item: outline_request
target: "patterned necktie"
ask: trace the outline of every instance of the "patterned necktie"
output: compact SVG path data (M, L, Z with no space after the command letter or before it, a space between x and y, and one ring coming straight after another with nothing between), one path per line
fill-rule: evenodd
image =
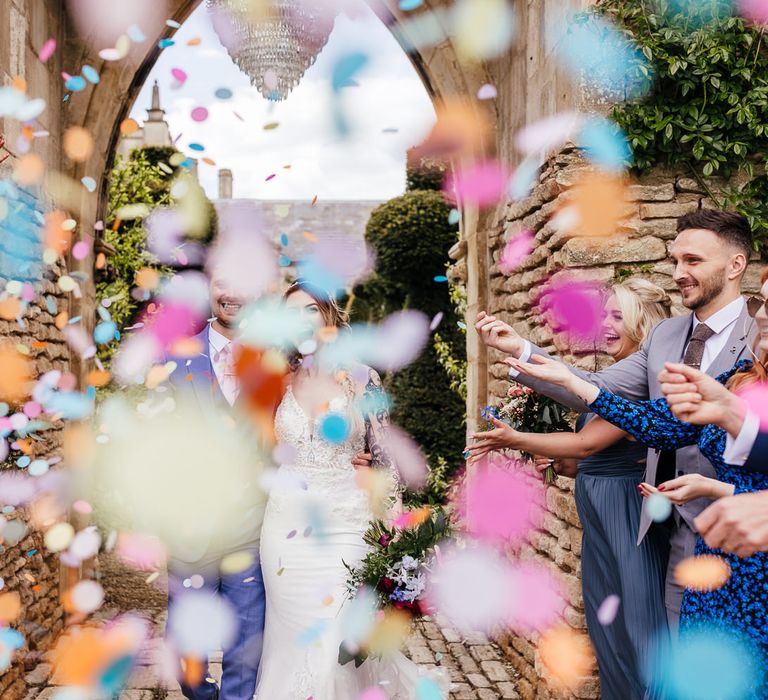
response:
M234 350L231 342L228 342L222 349L215 354L214 359L214 363L217 370L216 374L219 379L219 383L222 393L230 405L234 404L239 394L239 383L235 372L234 359Z
M692 334L685 352L683 363L694 368L699 369L703 358L706 341L716 333L704 323L699 323L694 330Z

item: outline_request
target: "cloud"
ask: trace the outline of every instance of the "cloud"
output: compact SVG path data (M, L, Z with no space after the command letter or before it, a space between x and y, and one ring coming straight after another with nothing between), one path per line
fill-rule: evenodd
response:
M140 121L151 99L151 86L156 78L161 86L162 105L179 148L190 155L210 157L217 165L198 164L201 183L211 197L217 197L217 168L230 168L234 175L234 196L243 198L310 199L316 195L325 199L387 199L404 191L405 150L424 139L435 120L433 105L419 77L393 36L373 14L354 20L340 16L326 48L285 102L274 104L265 100L231 61L211 28L204 6L199 7L175 35L176 45L162 52L131 112ZM365 50L370 60L358 78L359 85L342 90L342 103L353 129L348 139L341 139L333 127L330 77L335 61L346 52ZM173 91L172 67L181 67L190 76L184 86ZM204 123L193 122L189 112L200 105L208 107L209 117ZM232 100L217 100L213 92L222 86L234 91ZM204 144L204 153L189 151L190 142ZM200 47L188 47L185 42L194 37L201 37ZM264 131L265 123L279 122L277 129ZM396 133L384 133L384 129L397 129Z

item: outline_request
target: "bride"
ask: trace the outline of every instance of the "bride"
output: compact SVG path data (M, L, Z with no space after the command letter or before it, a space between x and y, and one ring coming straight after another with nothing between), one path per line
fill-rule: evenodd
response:
M357 669L354 663L340 665L338 659L347 594L345 563L354 566L369 552L362 538L372 519L381 516L369 499L369 492L358 485L358 474L352 460L365 447L373 456L373 469L386 475L385 484L390 507L396 503L398 478L381 440L389 422L380 378L374 370L363 366L326 377L313 365L311 356L305 358L294 372L275 417L276 452L281 462L265 513L261 539L261 561L267 601L263 649L256 695L256 700L357 700L363 690L377 685L389 699L415 698L420 669L398 652L379 658L369 658ZM347 326L337 302L316 292L310 285L298 280L284 294L286 306L299 310L314 328L316 342ZM370 410L361 413L361 404Z

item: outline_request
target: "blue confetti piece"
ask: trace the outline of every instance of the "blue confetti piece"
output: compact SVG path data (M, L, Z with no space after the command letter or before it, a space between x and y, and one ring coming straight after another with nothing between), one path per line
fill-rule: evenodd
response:
M35 555L38 551L37 549L31 549L33 550L29 550L26 554L26 556L30 558Z
M10 409L10 407L8 403L4 402L0 402L0 417L2 417L7 416Z
M158 46L160 49L164 49L174 45L175 41L171 39L162 39L158 42Z
M31 458L27 455L23 455L16 460L16 465L20 468L24 468L28 467L31 462Z
M586 151L588 158L604 169L611 171L620 171L630 164L631 152L627 139L620 128L610 120L602 118L592 118L587 120L581 131L580 140Z
M49 313L53 315L57 313L57 306L55 298L50 295L46 296L46 306Z
M444 283L448 281L448 280L447 276L443 275L438 275L433 278L435 282L440 283Z
M54 394L49 398L45 405L46 410L50 413L59 414L65 419L74 420L80 420L85 418L92 414L93 410L93 401L85 395L74 391L63 391Z
M286 247L288 244L288 237L286 233L282 233L280 240L283 247Z
M147 39L143 32L138 25L133 24L128 28L127 33L132 42L137 43L142 43Z
M78 92L83 90L86 86L86 82L83 77L78 75L79 76L72 76L65 81L65 87L69 90L73 92Z
M283 255L279 255L279 266L282 267L289 267L292 263L291 259L287 256Z
M366 54L357 52L342 56L336 63L333 69L332 82L333 91L337 93L343 88L348 86L353 81L354 77L368 62L368 57Z
M460 213L458 209L454 208L449 212L448 220L448 224L453 225L458 224L460 220Z
M93 84L98 84L100 81L100 77L98 72L92 66L88 65L84 65L82 69L82 74L87 80Z
M226 87L222 87L217 89L214 93L215 97L222 100L228 100L232 98L233 94L232 90Z
M192 150L196 151L201 152L205 150L205 148L202 144L194 142L189 144L189 148Z
M93 336L97 344L105 344L111 342L115 337L117 329L116 324L112 321L105 321L98 324L94 330Z
M659 493L654 493L646 499L643 506L648 517L655 522L663 522L668 519L672 512L672 505L669 498Z
M68 320L68 324L71 325L78 323L82 318L81 316L75 316Z
M400 0L399 5L399 9L403 11L411 11L418 8L423 4L423 0Z
M68 102L70 98L70 94L68 93L66 94L65 94L62 100L64 102Z
M86 388L86 392L85 392L87 397L92 400L95 400L96 396L96 388L92 385L88 385Z
M190 158L185 159L179 163L179 167L181 167L187 169L191 169L194 165L194 160Z
M81 178L81 182L87 191L91 193L95 191L97 184L94 178L88 176L84 176L86 177Z
M16 630L9 628L2 628L0 631L0 643L5 646L10 647L13 649L18 649L22 647L24 643L24 636Z
M424 677L419 679L416 685L416 696L417 700L443 700L443 694L437 683L432 679Z
M346 419L340 414L329 413L324 416L320 425L320 432L324 439L335 444L340 444L346 440L350 431L349 425Z

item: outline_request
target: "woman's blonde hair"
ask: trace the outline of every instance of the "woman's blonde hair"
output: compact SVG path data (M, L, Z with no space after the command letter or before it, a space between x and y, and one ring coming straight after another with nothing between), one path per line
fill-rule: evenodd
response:
M615 285L611 288L611 292L615 295L622 317L627 336L640 346L648 336L652 328L659 322L671 316L672 301L664 289L646 280L639 278L633 278Z

